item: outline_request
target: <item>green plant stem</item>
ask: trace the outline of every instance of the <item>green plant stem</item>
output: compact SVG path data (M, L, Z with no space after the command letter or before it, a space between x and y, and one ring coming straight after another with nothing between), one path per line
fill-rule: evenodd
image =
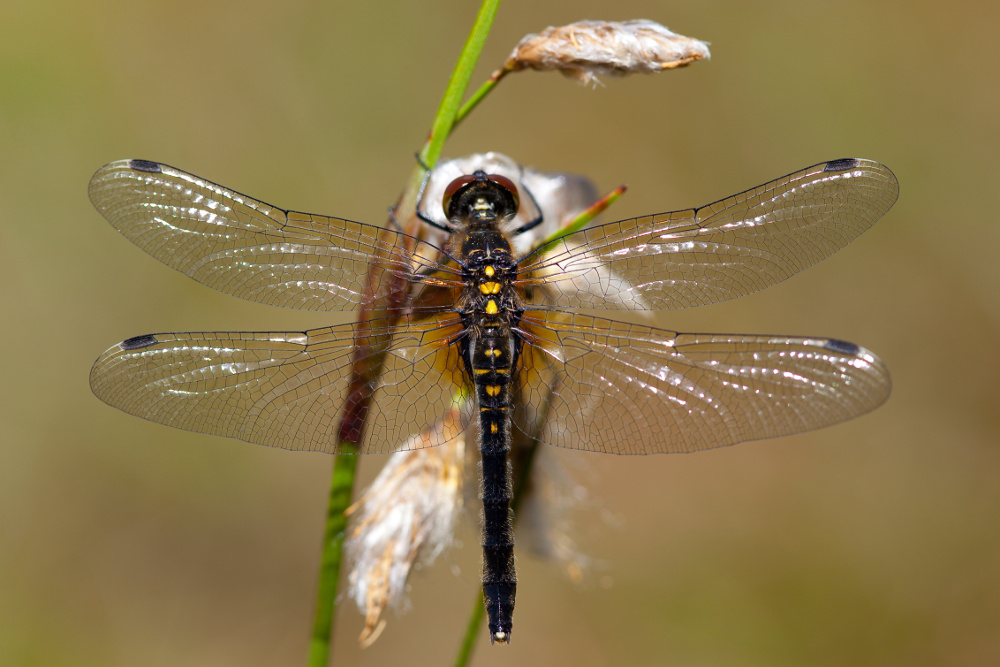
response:
M426 166L433 167L442 152L444 142L454 127L461 101L465 94L499 6L499 0L483 0L472 29L460 55L448 84L437 113L434 119L428 141L420 153L421 159Z
M506 66L493 73L467 101L462 106L458 111L455 119L453 128L462 122L471 112L498 84L503 77L512 70Z
M358 460L358 450L354 443L340 442L337 456L334 461L317 586L317 598L314 622L307 663L308 667L327 667L333 644L333 627L347 521L345 513L352 499ZM454 126L455 118L499 6L499 0L483 0L472 29L457 62L434 120L429 137L420 153L420 162L406 185L397 210L397 216L408 221L416 220L417 195L424 176L424 165L432 168L442 153L444 142Z
M359 456L339 454L335 457L327 511L318 585L315 617L308 662L309 667L327 667L333 634L333 617L335 612L343 550L343 542L346 532L347 522L346 509L350 506Z
M622 185L607 194L592 204L575 218L542 241L533 249L542 252L547 252L549 247L560 239L581 230L605 210L619 199L626 190L626 186Z
M481 631L483 621L485 614L485 606L482 588L480 587L473 607L469 615L468 621L454 663L454 667L467 667Z

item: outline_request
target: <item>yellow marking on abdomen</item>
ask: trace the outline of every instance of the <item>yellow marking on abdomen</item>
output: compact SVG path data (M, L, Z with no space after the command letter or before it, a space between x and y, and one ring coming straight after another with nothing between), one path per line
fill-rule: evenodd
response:
M496 423L497 422L491 422L490 426L491 430L491 433L495 434L498 433L498 427Z
M485 387L486 391L489 396L497 396L500 392L502 388L500 385L489 385Z

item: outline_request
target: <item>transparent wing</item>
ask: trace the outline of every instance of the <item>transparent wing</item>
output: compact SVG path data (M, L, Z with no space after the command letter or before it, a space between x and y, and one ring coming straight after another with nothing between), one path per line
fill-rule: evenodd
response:
M636 310L682 308L712 303L752 293L779 282L836 252L871 226L890 209L898 196L898 183L890 169L874 161L851 158L822 163L700 208L647 216L594 227L565 237L543 254L538 251L521 260L522 286L543 285L543 290L559 308L602 308Z
M357 326L352 324L302 332L280 333L168 333L135 337L109 349L97 360L91 372L91 388L101 400L128 413L174 427L288 449L337 452L339 418L346 402ZM384 369L375 386L364 388L361 393L373 399L361 451L386 452L398 449L412 432L439 419L449 409L465 383L455 345L448 344L461 329L456 318L442 322L401 322L395 327L379 327L376 320L369 322L368 341L383 341L388 347ZM459 433L445 430L424 445L442 444ZM371 353L358 359L361 364L378 356L374 342Z
M143 160L121 160L108 164L96 172L89 185L90 198L100 213L123 235L153 257L204 284L228 294L263 303L301 309L328 311L351 309L363 301L371 263L378 257L382 271L380 279L404 278L387 284L389 292L409 290L409 281L418 280L427 267L420 258L438 258L440 251L434 246L393 231L336 218L286 211L169 166ZM408 253L403 249L407 243L414 249ZM377 286L366 294L379 294Z
M529 435L545 400L551 401L540 439L550 444L576 449L622 454L688 452L802 432L845 421L876 408L888 398L891 384L887 368L873 353L850 343L832 339L750 335L685 334L555 311L530 311L522 318L521 333L525 341L522 373L523 401L532 407L515 410L515 424Z

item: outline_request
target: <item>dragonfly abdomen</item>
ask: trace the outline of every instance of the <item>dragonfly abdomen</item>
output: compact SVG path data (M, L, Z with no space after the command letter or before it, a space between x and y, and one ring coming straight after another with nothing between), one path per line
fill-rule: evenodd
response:
M483 589L486 608L488 612L491 641L509 642L516 587L513 551L513 529L510 505L512 494L511 472L508 457L510 446L510 380L515 356L513 336L506 327L495 328L489 327L474 337L470 357L480 419L480 448L482 459L483 545Z

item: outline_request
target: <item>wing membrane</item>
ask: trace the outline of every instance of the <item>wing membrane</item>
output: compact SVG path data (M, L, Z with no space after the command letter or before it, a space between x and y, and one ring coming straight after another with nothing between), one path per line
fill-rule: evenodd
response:
M207 285L233 295L275 305L318 310L342 310L364 302L365 295L407 290L407 317L291 333L177 333L140 336L114 346L97 360L91 374L92 389L102 400L129 413L172 426L291 449L336 452L339 420L355 366L376 363L385 352L383 372L361 393L371 400L362 452L391 452L405 443L410 433L458 406L469 411L467 380L455 341L465 332L452 309L463 284L453 264L438 265L441 249L398 233L340 219L284 211L165 165L135 160L110 163L95 174L89 190L94 204L117 229L151 255ZM558 446L623 454L686 452L811 430L852 418L881 405L891 389L888 371L874 354L855 345L830 339L775 336L683 334L539 307L525 313L517 327L525 344L517 385L521 395L514 422L527 434L544 413L540 439ZM820 164L704 207L627 220L578 232L520 260L520 286L570 308L665 309L706 304L747 294L776 283L842 248L889 210L899 191L894 175L872 160L848 159ZM458 436L458 426L408 446L440 444ZM389 283L366 290L369 275ZM413 282L426 288L409 294ZM382 272L368 272L374 261Z
M836 252L866 230L888 211L898 196L898 184L891 170L875 161L854 158L822 163L700 208L647 216L594 227L563 238L543 256L530 255L519 263L523 272L533 274L523 284L542 283L553 302L561 308L598 308L644 310L674 309L708 304L749 294L779 282Z
M152 421L189 430L237 438L254 443L296 450L336 452L339 421L351 376L356 325L344 325L304 332L169 333L135 337L109 349L97 360L90 375L93 393L110 405ZM371 340L383 340L388 346L384 371L369 392L374 395L362 449L365 453L394 451L420 426L434 422L452 406L456 392L465 384L455 346L447 344L460 328L456 320L440 322L401 322L398 326L381 328L373 321L366 330ZM449 430L422 444L438 445L459 434ZM373 351L360 362L373 358Z
M520 428L530 434L532 413L551 391L551 405L540 439L550 444L577 449L622 454L688 452L802 432L845 421L876 408L887 399L891 384L887 368L874 354L855 345L831 339L778 336L686 334L556 311L529 311L522 320L525 348L526 404L537 406L514 413Z
M141 160L122 160L108 164L96 172L89 186L91 201L118 231L156 259L219 291L266 304L320 311L350 310L363 301L371 263L378 258L384 281L393 276L405 278L386 285L389 291L409 290L409 281L420 280L421 257L436 258L441 253L436 247L394 231L336 218L286 211L169 166ZM366 294L380 294L378 287ZM405 252L407 243L414 249Z

